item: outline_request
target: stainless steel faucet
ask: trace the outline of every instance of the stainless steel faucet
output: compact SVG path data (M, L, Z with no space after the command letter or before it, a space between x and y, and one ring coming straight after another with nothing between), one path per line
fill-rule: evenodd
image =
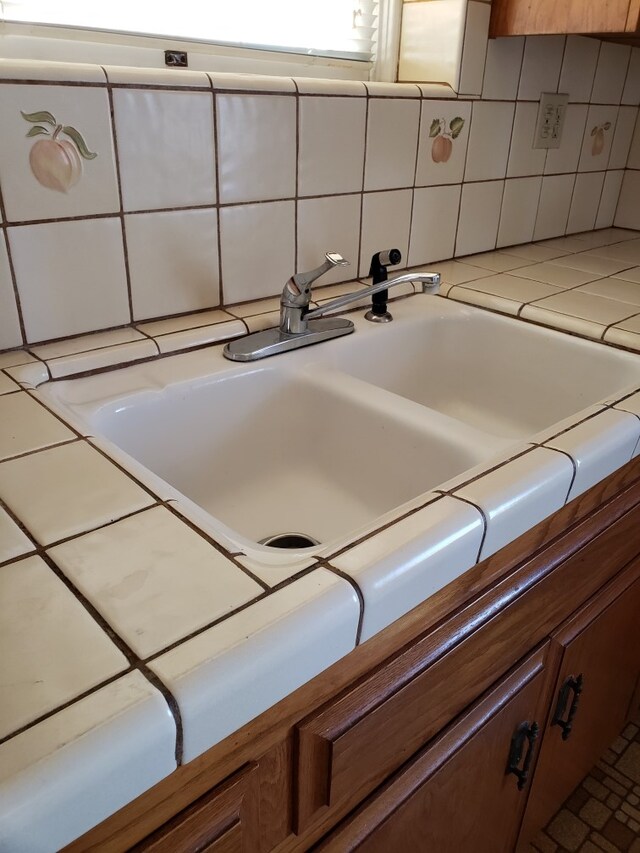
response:
M424 293L437 293L440 282L440 273L409 273L336 298L315 309L309 310L312 283L331 268L349 264L339 253L328 252L324 263L309 272L296 274L287 281L283 289L280 304L280 322L278 327L250 334L230 342L224 347L223 353L226 358L236 361L252 361L354 332L354 323L343 318L325 318L324 315L379 292L403 283L417 281L422 282Z

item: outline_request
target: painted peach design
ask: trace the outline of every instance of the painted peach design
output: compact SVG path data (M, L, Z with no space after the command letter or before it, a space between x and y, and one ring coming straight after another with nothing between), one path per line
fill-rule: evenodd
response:
M445 118L433 118L430 128L429 137L433 139L431 154L433 162L438 163L446 163L450 159L453 148L453 142L459 135L465 123L464 119L458 116L450 120L447 131L447 124Z
M598 156L603 152L605 144L605 132L611 128L611 122L607 122L603 124L594 126L591 131L592 143L591 152L592 156Z
M41 185L59 192L65 193L79 181L82 174L82 159L93 160L98 154L89 150L81 134L73 127L60 124L50 112L42 111L27 113L21 111L22 117L33 125L26 135L27 137L44 136L49 138L38 140L32 147L29 154L29 160L32 173ZM69 139L60 139L64 135Z

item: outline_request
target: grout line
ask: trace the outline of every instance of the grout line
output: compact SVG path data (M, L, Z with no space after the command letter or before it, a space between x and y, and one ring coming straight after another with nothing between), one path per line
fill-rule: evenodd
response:
M478 511L482 519L483 525L483 532L479 546L475 564L479 563L482 552L488 532L488 518L483 508L469 499L461 496L458 494L453 494L445 492L441 492L442 496L450 497L458 501L465 503Z
M360 276L360 270L362 255L362 251L364 227L364 215L365 181L368 147L369 123L369 118L371 98L368 87L365 86L366 93L365 110L364 139L362 175L360 195L360 211L359 218L360 222L358 243L357 264L356 272L358 277Z
M40 447L39 447L10 456L0 458L0 466L6 462L14 461L59 447L62 447L71 444L77 443L83 439L76 437Z
M299 216L300 194L299 187L300 157L300 95L298 86L295 80L293 80L295 91L295 149L294 202L294 233L293 237L294 249L294 270L299 270L299 242L298 238L299 230Z
M176 765L180 766L183 762L184 746L184 730L182 716L179 704L172 692L164 683L161 678L142 662L139 662L135 667L163 696L168 706L170 712L173 718L176 729L175 754Z
M356 632L355 641L355 647L360 646L365 609L365 598L359 585L354 578L347 573L335 567L327 560L320 561L321 566L347 582L353 589L358 599L359 605L359 615Z
M220 198L221 193L219 160L220 138L217 94L210 75L207 75L211 89L213 121L214 167L216 186L216 232L218 259L218 303L221 307L224 303L224 284L223 277L221 219Z

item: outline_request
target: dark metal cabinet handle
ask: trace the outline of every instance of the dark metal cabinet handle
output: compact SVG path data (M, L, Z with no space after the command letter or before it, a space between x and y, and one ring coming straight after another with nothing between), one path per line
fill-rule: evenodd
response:
M533 757L534 745L539 733L539 727L537 723L524 722L518 728L512 737L509 755L507 772L516 776L518 780L518 790L522 790L526 784L528 780L531 762ZM520 764L522 759L522 755L525 742L527 742L527 750L521 769Z
M575 716L577 711L579 700L583 689L584 679L581 672L577 677L569 676L560 689L552 724L560 726L562 730L562 739L567 740L571 733ZM571 691L573 693L573 697L566 720L563 719Z

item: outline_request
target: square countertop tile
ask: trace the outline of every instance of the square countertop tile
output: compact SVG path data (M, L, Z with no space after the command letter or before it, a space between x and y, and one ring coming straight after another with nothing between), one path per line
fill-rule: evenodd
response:
M571 290L548 296L528 308L537 307L554 312L571 316L606 326L617 323L639 313L638 306L633 304L609 299L602 296L575 290ZM527 315L523 311L523 316Z
M31 541L5 511L0 506L0 563L10 560L34 550L34 545Z
M2 395L20 390L20 386L4 373L0 372L0 395Z
M508 274L501 274L466 283L464 288L491 294L509 299L520 304L542 298L559 292L558 287L542 282L519 278ZM457 288L450 294L454 299Z
M485 268L494 272L505 272L513 270L520 267L526 267L531 263L528 259L507 254L501 251L488 252L460 257L457 260L469 265Z
M613 275L629 267L628 262L608 258L604 258L589 251L581 253L576 253L558 258L553 261L553 264L557 266L564 266L573 269L604 276Z
M581 292L588 293L604 297L608 299L633 305L640 306L640 283L631 282L614 277L610 277L592 282L581 286L575 289L577 293ZM640 313L640 307L637 312Z
M523 267L512 271L512 275L539 281L554 285L557 287L570 288L583 284L601 277L599 273L593 273L545 262L543 263Z
M21 520L40 544L45 545L102 525L154 503L155 499L87 443L79 441L43 450L17 459L0 462L0 497Z
M164 507L156 507L55 547L50 550L51 557L139 656L145 658L215 621L241 605L262 594L263 589L210 543Z
M0 460L73 439L75 435L55 417L25 392L0 396Z
M11 654L0 654L0 739L128 668L128 661L81 603L40 557L33 556L0 567L0 649L11 649Z

